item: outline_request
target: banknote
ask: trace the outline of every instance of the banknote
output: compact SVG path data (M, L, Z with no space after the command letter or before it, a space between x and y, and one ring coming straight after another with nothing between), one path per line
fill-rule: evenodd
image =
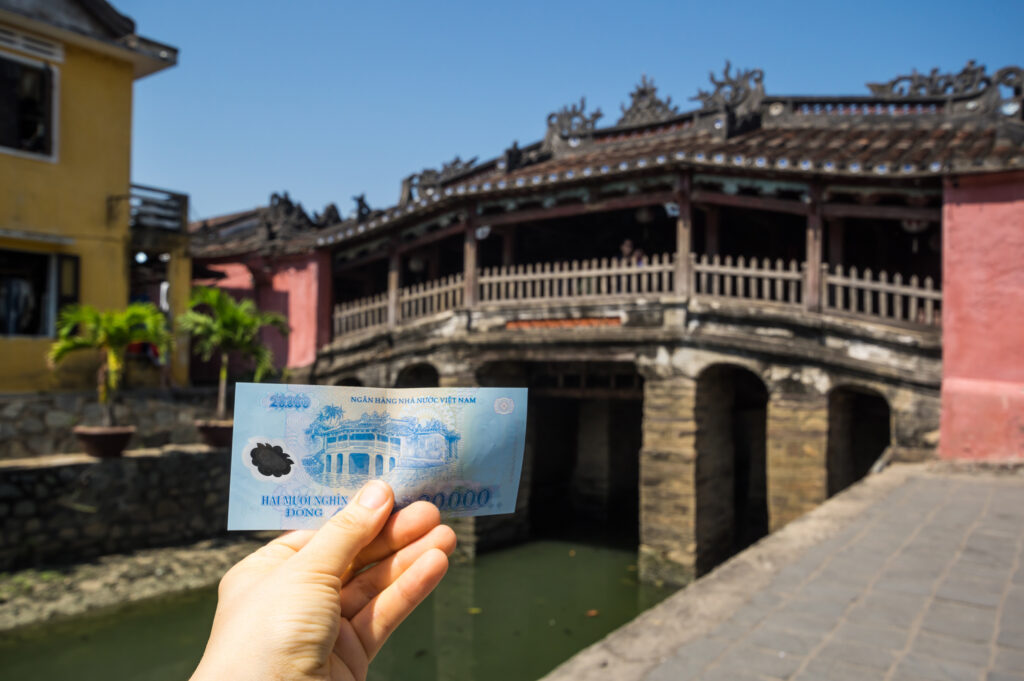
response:
M515 508L524 448L528 391L523 388L448 388L398 389L332 386L237 383L235 395L228 530L316 529L347 503L369 479L384 479L395 491L397 508L421 499L433 502L449 517L511 513Z

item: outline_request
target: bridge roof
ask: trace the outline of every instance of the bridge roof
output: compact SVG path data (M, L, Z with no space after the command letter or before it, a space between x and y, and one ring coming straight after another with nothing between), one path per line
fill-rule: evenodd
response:
M258 227L247 232L213 228L195 232L193 255L211 257L247 252L295 252L383 234L437 212L464 206L468 200L493 199L592 183L597 180L652 175L668 171L731 172L808 180L859 182L939 181L945 175L992 172L1024 167L1024 68L1008 66L992 74L970 61L958 74L915 73L868 85L870 95L836 96L766 95L763 72L757 69L733 71L728 63L721 78L711 74L713 90L698 92L699 108L684 112L658 94L653 82L643 77L613 126L598 127L601 111L588 111L584 100L549 114L544 139L521 148L514 144L501 155L484 162L457 158L438 169L427 169L404 178L398 203L383 210L371 210L361 201L357 212L343 220L333 204L311 220L298 205L275 195L256 220Z

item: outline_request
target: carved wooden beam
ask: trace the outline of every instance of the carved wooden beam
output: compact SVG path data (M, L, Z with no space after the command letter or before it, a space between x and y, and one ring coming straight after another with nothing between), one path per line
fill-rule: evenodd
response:
M703 203L731 207L806 215L810 213L810 206L802 201L769 197L729 194L698 189L691 192L691 200L695 203Z
M483 216L478 216L478 222L494 227L507 224L538 221L632 208L668 203L676 200L676 193L669 191L623 196L585 203L564 205Z
M900 220L907 219L937 222L941 221L941 207L892 206L849 204L823 204L822 209L824 218L855 218Z
M418 248L425 245L461 234L465 231L465 223L461 221L452 224L447 227L426 233L415 239L410 241L400 243L397 247L399 252L404 253Z

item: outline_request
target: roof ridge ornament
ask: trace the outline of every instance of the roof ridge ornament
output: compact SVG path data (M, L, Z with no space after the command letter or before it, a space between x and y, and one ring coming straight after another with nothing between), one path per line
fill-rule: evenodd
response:
M623 114L616 124L618 126L629 126L656 123L671 119L679 114L679 108L672 105L670 96L663 100L657 96L657 89L652 78L648 79L646 74L642 74L642 79L630 95L632 101L628 108L624 105L620 105Z
M326 205L322 213L314 213L312 221L316 224L318 228L322 228L342 222L340 211L335 203L331 202Z
M709 73L710 82L716 87L713 92L698 89L698 94L690 101L700 101L704 109L731 110L742 116L757 110L765 94L763 82L764 74L762 69L737 70L734 76L731 72L731 62L726 60L722 79L718 79L713 72Z
M314 223L308 216L300 203L292 201L287 191L280 194L275 192L271 194L269 205L261 211L262 229L267 240L278 239L284 239L296 233L308 230L314 227Z
M452 180L464 174L474 167L478 157L474 157L464 162L457 154L452 161L442 164L440 170L434 169L425 169L419 173L411 174L403 180L400 194L399 205L406 205L414 201L424 199L439 192L443 184Z
M884 83L868 83L867 86L873 95L883 97L934 97L951 95L956 96L962 95L979 94L992 85L992 79L988 76L984 65L976 66L975 60L969 60L963 69L957 74L948 73L940 74L938 68L933 68L928 75L921 74L914 68L909 75L900 75Z
M444 183L461 175L473 167L479 157L474 157L463 162L457 154L452 161L447 163L443 163L439 175L440 182Z
M600 109L595 109L590 115L586 114L586 106L585 97L581 97L579 105L573 104L551 113L547 117L547 131L541 146L541 153L555 153L569 148L573 149L579 146L583 141L588 140L593 136L597 122L603 115Z
M352 199L356 204L356 208L354 212L358 223L364 222L368 219L372 212L372 210L367 203L365 193L363 193L352 197Z
M868 88L874 96L887 99L907 99L927 97L973 98L968 101L952 105L948 112L955 115L964 113L977 114L999 112L1006 116L1020 119L1024 100L1024 69L1018 66L1007 66L991 75L987 74L985 65L977 65L974 60L969 60L959 73L939 73L938 68L934 68L926 75L913 70L909 75L901 75L883 83L867 83Z

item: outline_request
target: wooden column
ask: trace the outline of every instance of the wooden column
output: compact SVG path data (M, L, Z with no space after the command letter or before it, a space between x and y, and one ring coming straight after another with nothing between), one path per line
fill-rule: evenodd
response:
M844 225L842 219L838 218L834 218L827 221L828 237L828 257L827 261L830 266L839 265L843 263L843 251Z
M507 267L515 263L515 226L509 226L502 231L502 265Z
M717 206L707 206L706 210L705 231L705 248L706 252L709 257L719 254L719 221L720 213Z
M810 190L811 208L807 218L806 235L806 254L804 278L804 301L806 309L812 311L820 310L821 302L822 229L821 191L819 187L813 185Z
M429 249L429 257L427 263L427 281L434 281L440 277L440 249L436 241L433 246Z
M464 306L471 309L476 305L478 289L477 248L477 242L475 232L476 224L474 218L471 216L466 218L465 227L464 254Z
M389 257L388 276L388 295L387 324L389 328L395 328L399 319L399 296L401 257L397 250L393 249Z
M676 295L684 299L688 299L692 293L690 289L691 274L691 265L690 256L692 248L692 205L690 199L690 176L681 177L676 198L679 212L676 223L676 259L674 271L674 287Z

